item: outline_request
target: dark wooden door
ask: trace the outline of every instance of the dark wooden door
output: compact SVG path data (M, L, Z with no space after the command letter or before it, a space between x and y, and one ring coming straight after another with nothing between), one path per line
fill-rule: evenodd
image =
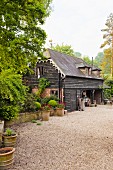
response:
M76 102L77 104L76 100L77 96L76 95L76 89L65 89L65 95L66 109L69 111L73 111L77 109L77 105Z

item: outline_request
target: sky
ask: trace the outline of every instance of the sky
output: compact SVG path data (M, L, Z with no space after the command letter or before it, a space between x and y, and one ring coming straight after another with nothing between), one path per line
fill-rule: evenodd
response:
M45 47L49 48L50 46L49 40L52 40L53 47L54 46L58 45L56 44L63 45L61 44L67 45L71 45L75 52L79 52L84 56L86 55L90 57L90 58L95 57L97 56L98 52L102 52L104 50L99 48L104 41L103 36L103 32L100 30L105 28L105 23L110 13L113 13L113 0L53 0L53 2L51 5L53 9L50 15L46 20L46 22L44 26L44 28L47 34L47 38Z

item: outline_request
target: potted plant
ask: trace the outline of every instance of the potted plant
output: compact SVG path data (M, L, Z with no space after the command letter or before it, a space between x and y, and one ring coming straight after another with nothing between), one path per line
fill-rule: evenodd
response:
M37 112L38 118L41 119L41 103L39 102L35 102L35 109Z
M54 100L50 100L48 103L51 107L50 115L53 116L54 115L55 117L56 113L56 108L58 103L56 103L58 102Z
M5 132L3 134L3 143L5 147L14 147L16 143L17 135L12 129L8 128L7 128Z
M40 110L41 108L41 104L39 102L35 102L36 111Z
M64 107L65 107L64 103L58 103L57 105L56 112L57 116L64 116Z
M6 147L4 148L0 148L0 170L3 170L11 168L12 164L13 164L14 156L15 148L11 147Z
M48 121L49 119L50 113L50 109L51 109L50 105L43 105L42 108L42 120L44 121Z

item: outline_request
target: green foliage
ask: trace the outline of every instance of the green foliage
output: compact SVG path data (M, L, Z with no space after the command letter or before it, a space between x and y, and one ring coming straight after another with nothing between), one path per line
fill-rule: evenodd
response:
M36 110L39 110L41 108L41 104L39 102L35 102Z
M26 92L26 87L22 84L22 80L20 75L19 74L15 74L12 70L5 70L0 73L0 107L0 117L3 119L10 120L16 117L17 117L18 113L20 109L20 106L24 103Z
M45 78L40 78L39 80L39 84L38 85L39 89L42 89L43 90L50 85L50 82Z
M50 100L48 103L51 107L56 108L58 103L56 103L58 102L54 100Z
M11 70L4 70L6 71L2 71L0 74L0 94L2 97L2 99L7 99L14 102L18 102L17 101L22 103L24 99L24 95L26 94L26 88L22 83L21 75L17 74L16 74Z
M45 78L40 78L39 81L38 86L38 90L37 94L39 98L43 92L44 92L45 88L49 86L50 85L50 81Z
M42 123L41 122L37 122L37 125L42 125Z
M37 98L36 100L36 95L32 93L27 93L25 101L25 103L23 104L21 112L26 112L26 111L30 112L31 111L35 111L36 109L36 105L35 105Z
M65 107L64 103L58 103L57 106L57 108L64 108Z
M48 103L47 105L43 105L42 107L42 111L45 110L45 111L49 111L51 108L51 107Z
M16 133L11 129L9 128L8 127L4 133L4 135L9 136L15 135Z
M92 64L92 62L88 56L84 56L83 59L87 64Z
M111 99L111 98L113 95L113 80L106 80L105 83L107 85L112 88L107 89L103 89L104 94L104 98Z
M51 100L59 101L58 97L54 96L56 95L52 95L48 97L46 97L41 99L41 104L43 104L41 105L46 104Z
M111 89L103 89L104 98L106 99L110 99L111 97Z
M12 102L9 103L9 101L5 101L3 105L3 102L0 109L0 118L6 120L11 120L18 117L18 114L20 109L18 105L17 103L17 105Z
M103 60L101 64L102 72L104 75L109 74L110 76L111 70L111 49L109 48L104 50L104 55Z
M104 55L103 52L99 52L95 58L94 62L94 66L95 65L100 68L101 68L101 64L103 60Z
M39 97L36 96L37 102L41 103L41 97L37 96Z
M33 119L31 122L33 123L37 123L37 121Z
M41 25L43 25L45 21L45 20L49 15L51 11L50 2L51 4L52 0L22 0L10 0L12 1L6 0L2 0L0 3L0 70L5 69L12 68L17 72L21 73L26 72L28 68L29 70L28 64L33 65L36 63L38 57L43 57L42 53L43 51L43 46L45 42L46 38L46 34L44 30L42 29Z
M73 50L71 45L62 45L64 44L60 45L57 44L54 48L53 46L52 49L57 51L71 56L75 56L75 54L74 50Z
M108 48L109 49L106 49L104 57L104 62L103 62L107 69L107 66L109 61L110 69L110 73L113 80L113 13L111 13L108 17L105 24L106 28L101 30L104 32L103 36L104 42L101 46L101 48L105 47L107 44ZM103 65L104 71L106 70L104 66ZM105 60L110 60L108 61Z
M81 56L83 55L79 52L75 52L75 56L79 58L83 57Z

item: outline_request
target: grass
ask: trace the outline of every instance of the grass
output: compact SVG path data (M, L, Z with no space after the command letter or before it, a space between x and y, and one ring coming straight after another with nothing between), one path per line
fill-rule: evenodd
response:
M36 120L32 120L32 123L37 123L37 121Z
M37 120L32 120L31 122L33 123L37 123L37 125L42 125L42 122L37 122Z

